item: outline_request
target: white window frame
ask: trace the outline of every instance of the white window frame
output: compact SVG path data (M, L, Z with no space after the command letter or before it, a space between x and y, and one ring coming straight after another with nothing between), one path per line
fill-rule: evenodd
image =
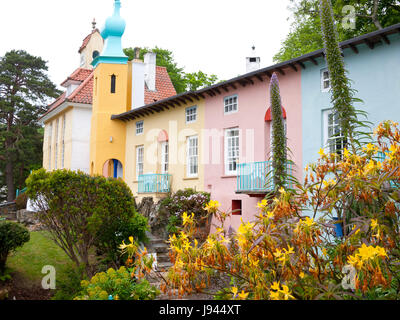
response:
M195 136L191 136L187 137L187 177L190 178L198 177L199 165L199 142L198 137L196 134ZM193 145L192 142L196 142Z
M239 111L238 96L239 95L232 95L224 98L224 113L225 115L235 113ZM229 99L236 99L236 102L229 103ZM226 108L227 106L231 106L232 108L232 109L227 111ZM233 106L236 106L236 108L233 108ZM227 103L228 100L228 105ZM228 108L229 110L229 107Z
M142 120L137 122L136 123L136 135L142 135L144 132L144 121ZM141 127L140 125L141 123Z
M341 145L341 152L337 152L338 150L336 149L337 143L333 143L332 147L335 149L331 149L331 145L330 142L333 141L340 139L343 139L342 132L338 123L335 124L335 121L332 109L327 109L329 110L323 110L323 148L324 149L326 153L336 153L341 156L344 148L344 143L342 140ZM335 137L330 137L329 132L330 127L332 127L332 132L335 132L335 127L338 127L339 132L339 136ZM333 123L329 123L329 116L332 115L333 119Z
M321 92L329 92L331 88L331 79L328 68L325 68L321 70L320 78L321 82ZM329 82L329 85L326 89L325 86L325 82ZM327 72L328 74L328 78L324 78L324 77Z
M136 147L136 177L138 181L140 175L144 174L144 146L142 145Z
M168 142L162 142L161 145L161 173L164 174L168 174L169 166L169 146Z
M194 123L197 121L197 106L193 106L185 109L185 114L186 122L187 124Z
M225 175L229 176L232 175L237 175L237 170L239 162L240 150L240 129L237 127L233 128L225 129L224 142L224 153L225 171ZM237 135L233 136L228 136L232 132L237 132ZM230 169L232 168L236 162L236 169ZM230 140L234 143L230 145ZM233 150L230 150L230 146L231 148Z

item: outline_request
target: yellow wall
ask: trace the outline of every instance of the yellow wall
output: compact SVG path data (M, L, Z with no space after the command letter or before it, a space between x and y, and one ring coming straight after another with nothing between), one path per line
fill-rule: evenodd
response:
M116 159L120 161L124 169L125 176L125 155L126 133L126 124L120 121L112 121L110 116L119 114L127 111L127 107L128 65L118 64L109 64L101 63L96 68L94 74L94 87L90 144L90 163L89 168L91 174L97 174L102 175L103 171L103 167L107 160ZM111 93L111 76L116 74L116 93Z
M65 111L59 114L55 117L45 122L44 132L43 153L43 168L50 171L55 169L55 163L57 159L57 170L63 168L70 169L71 165L72 141L72 108L67 108ZM62 142L63 122L63 118L65 114L65 131L64 142L65 146L64 153L64 167L62 167ZM58 133L58 147L57 158L55 160L56 152L55 153L56 146L56 127L57 119L59 120ZM51 167L49 167L49 156L50 144L51 146ZM50 139L50 129L52 123L52 127L51 142Z
M82 64L81 67L87 69L91 69L93 68L91 64L93 60L93 51L97 51L101 54L104 45L104 41L100 34L96 32L92 34L90 39L87 45L83 50L81 53L85 58L85 62L83 66Z
M161 143L158 142L158 135L163 130L167 131L169 138L169 168L168 173L172 175L171 191L174 192L180 189L189 188L194 188L199 191L203 191L204 187L204 167L201 163L203 151L202 130L204 127L204 102L200 100L184 106L179 106L162 112L132 120L127 123L126 150L126 161L125 180L139 200L144 197L149 196L156 196L153 194L138 194L138 184L136 176L136 147L144 145L144 174L149 173L161 173ZM186 165L187 137L197 135L198 137L199 150L198 163L199 165L197 178L188 178ZM186 125L186 113L185 108L197 105L197 121ZM144 133L140 135L136 135L136 122L144 120ZM175 157L175 163L172 163Z

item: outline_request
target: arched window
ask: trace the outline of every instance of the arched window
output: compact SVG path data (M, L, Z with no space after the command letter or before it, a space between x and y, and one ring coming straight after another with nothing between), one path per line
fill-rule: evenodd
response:
M116 76L113 74L111 77L111 93L115 93L116 91Z
M99 54L99 51L95 50L94 52L93 50L92 58L95 59L98 55L99 57L100 52Z

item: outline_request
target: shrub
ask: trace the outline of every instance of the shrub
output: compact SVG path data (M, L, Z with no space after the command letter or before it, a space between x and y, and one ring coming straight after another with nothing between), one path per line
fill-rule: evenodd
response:
M147 280L137 281L131 274L128 269L124 267L120 267L118 271L111 268L104 272L99 273L92 277L91 281L82 281L81 283L82 293L73 300L148 300L152 300L158 295L158 290L153 286L151 286Z
M56 292L52 298L52 300L73 300L74 297L80 293L82 289L81 286L81 282L87 279L84 268L81 267L80 269L73 268L69 269L66 273L66 279L61 281L57 280L56 286L57 288Z
M111 260L115 259L115 252L122 236L128 232L124 229L128 229L139 234L129 233L142 240L147 223L146 219L136 213L134 200L130 189L122 180L98 176L92 177L80 171L58 170L50 172L41 169L33 172L27 179L28 195L40 210L38 218L43 225L47 227L53 239L66 253L79 268L83 264L89 277L92 273L92 267L89 262L89 249L94 245Z
M19 210L26 209L27 205L28 197L25 191L24 193L20 194L15 200L16 206L18 211Z
M186 212L194 213L196 222L199 222L206 217L207 217L208 213L203 207L210 201L210 194L205 192L198 192L190 188L186 188L188 189L180 190L168 197L163 200L159 209L169 213L168 220L167 231L172 234L178 232L179 228L182 224L182 215Z
M4 222L0 222L0 276L5 272L5 267L7 258L10 252L14 251L16 248L20 247L24 244L30 240L30 235L28 230L20 224L12 222L6 222L2 221Z

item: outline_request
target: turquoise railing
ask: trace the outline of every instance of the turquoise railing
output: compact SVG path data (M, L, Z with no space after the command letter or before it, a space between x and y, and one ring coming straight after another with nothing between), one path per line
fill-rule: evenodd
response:
M274 185L272 177L273 171L272 165L272 161L262 161L264 162L244 163L238 164L237 177L237 192L259 192L270 191L274 190ZM287 163L287 173L292 176L293 173L293 168L291 163ZM292 188L292 182L288 180L287 185Z
M138 193L168 193L170 190L171 179L171 175L167 174L142 174L144 175L139 175L138 180Z
M16 192L16 197L17 197L22 194L26 192L27 190L26 186L25 188L21 190L17 189Z

